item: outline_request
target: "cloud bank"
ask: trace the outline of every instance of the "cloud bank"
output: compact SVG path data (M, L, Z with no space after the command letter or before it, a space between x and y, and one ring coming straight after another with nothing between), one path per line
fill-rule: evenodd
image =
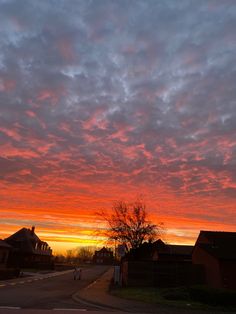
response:
M29 220L37 222L48 213L59 216L77 214L78 219L86 214L91 217L94 210L102 207L109 208L113 200L121 197L132 201L139 193L143 194L153 219L166 221L166 228L174 222L173 228L179 224L178 228L184 230L186 224L180 219L189 219L193 228L202 228L206 225L215 228L214 223L219 223L216 228L231 230L236 221L235 209L236 201L236 41L235 37L236 21L236 1L147 1L53 1L10 1L0 0L0 212L34 214ZM187 238L190 231L183 233ZM8 225L15 225L9 221Z

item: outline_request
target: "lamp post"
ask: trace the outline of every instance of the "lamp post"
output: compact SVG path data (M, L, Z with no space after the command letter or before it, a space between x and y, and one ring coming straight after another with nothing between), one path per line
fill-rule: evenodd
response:
M116 251L116 245L117 237L115 237L114 240L115 250L114 254L115 262L117 258L117 253L116 255L117 251L116 253L117 249Z

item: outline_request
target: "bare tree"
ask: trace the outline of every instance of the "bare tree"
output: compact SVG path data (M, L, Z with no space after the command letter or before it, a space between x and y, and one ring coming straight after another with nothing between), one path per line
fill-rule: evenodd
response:
M95 250L93 247L86 246L88 247L80 247L76 249L76 257L80 260L78 261L85 262L91 261Z
M66 254L65 258L66 262L71 263L74 261L74 254L73 250L68 250L67 249Z
M127 248L136 248L140 246L144 241L153 241L161 232L161 225L154 224L149 221L147 215L146 208L145 204L141 201L137 201L131 204L121 201L116 201L113 206L112 213L109 215L103 212L98 215L105 220L108 226L106 234L110 240L115 240L126 245Z

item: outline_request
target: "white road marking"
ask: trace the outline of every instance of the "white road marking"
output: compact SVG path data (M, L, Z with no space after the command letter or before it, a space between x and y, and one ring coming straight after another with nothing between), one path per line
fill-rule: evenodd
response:
M6 306L5 306L0 306L0 309L10 309L17 310L22 308L20 307Z
M55 308L52 310L59 311L82 311L83 312L88 310L85 309L77 309L63 308Z
M0 288L3 287L8 286L12 286L20 284L30 283L34 281L42 280L51 278L56 277L60 275L64 275L64 274L72 272L72 270L68 270L63 272L58 272L44 277L34 278L28 280L22 281L13 282L5 284L1 284L0 282ZM1 310L1 305L0 308Z

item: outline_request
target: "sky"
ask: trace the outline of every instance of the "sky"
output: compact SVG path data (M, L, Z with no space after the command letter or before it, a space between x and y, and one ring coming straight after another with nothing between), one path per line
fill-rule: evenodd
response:
M82 245L99 245L103 239L95 231L105 227L104 222L94 214L101 210L110 211L115 200L133 201L141 196L145 203L151 221L155 223L164 222L164 240L170 243L193 244L200 230L216 230L235 231L236 217L236 0L162 0L95 0L41 0L0 0L0 238L4 238L23 227L36 226L36 233L56 251L62 251Z

